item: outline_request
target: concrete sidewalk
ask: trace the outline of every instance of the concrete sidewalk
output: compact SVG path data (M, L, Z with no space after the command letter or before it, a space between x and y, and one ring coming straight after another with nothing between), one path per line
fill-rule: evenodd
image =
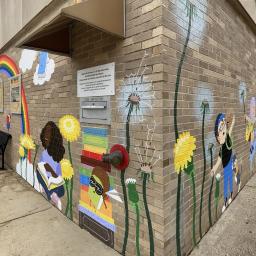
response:
M198 248L194 249L190 256L229 256L249 256L256 255L256 175L254 175L250 181L246 185L218 221L204 237L200 243Z
M86 231L81 229L76 225L70 221L56 209L39 194L35 191L13 171L0 171L0 231L0 256L46 256L50 255L59 256L70 255L68 256L96 255L113 256L119 254L92 236Z

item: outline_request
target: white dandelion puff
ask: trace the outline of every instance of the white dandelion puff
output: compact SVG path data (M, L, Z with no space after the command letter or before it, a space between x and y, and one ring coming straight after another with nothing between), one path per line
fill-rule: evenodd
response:
M144 172L145 173L148 174L148 181L150 177L154 181L154 177L153 168L161 158L160 153L158 156L154 156L156 155L156 148L154 144L153 146L153 138L156 126L156 122L154 120L154 124L151 128L148 124L147 127L147 133L145 145L142 150L144 151L144 154L142 154L140 149L139 146L135 146L135 151L139 162L140 164L140 170L137 172L140 173L142 178Z
M206 21L205 17L208 10L208 1L206 0L189 0L191 1L185 0L176 0L176 8L175 8L177 23L181 32L182 32L183 36L187 36L187 29L189 18L188 8L193 5L193 14L191 28L190 42L189 43L193 42L200 45L203 37L204 32L206 25Z
M239 96L238 94L239 98L239 101L241 105L244 105L246 100L247 94L247 87L245 82L241 81L239 87Z
M145 75L146 70L148 69L146 65L143 65L144 59L148 54L145 52L137 72L135 74L131 74L124 79L120 89L118 91L118 95L116 99L118 103L118 110L122 115L123 119L132 123L136 123L143 122L147 116L148 118L152 112L153 107L152 102L155 97L154 87L153 86L152 81L148 80ZM129 118L131 120L126 120Z
M196 96L194 102L194 108L196 116L197 119L201 121L202 119L203 104L207 104L207 112L205 116L206 121L207 120L210 120L211 117L213 112L214 104L213 96L212 92L208 87L207 89L207 84L203 83L200 83L196 89L195 94Z

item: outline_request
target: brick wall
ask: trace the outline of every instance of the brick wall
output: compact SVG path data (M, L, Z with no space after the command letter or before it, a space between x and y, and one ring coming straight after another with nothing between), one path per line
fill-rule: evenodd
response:
M72 36L72 58L64 57L50 54L50 58L54 59L56 67L50 81L40 87L33 84L33 77L37 61L35 61L32 69L23 75L23 81L27 98L32 137L40 144L40 132L47 121L52 120L57 124L60 117L65 114L72 114L79 119L79 100L76 96L76 72L81 69L106 63L115 62L116 91L117 96L125 81L125 77L138 71L139 67L146 50L147 55L144 59L142 65L147 67L144 74L144 80L152 84L152 88L155 92L152 104L152 113L147 113L145 123L131 124L131 152L130 156L131 162L125 176L127 178L137 178L137 187L140 197L140 210L141 214L140 221L140 242L142 255L149 255L149 242L146 216L142 200L142 181L137 174L139 163L134 146L145 147L145 143L148 123L152 125L156 121L155 133L152 142L156 148L156 155L162 156L163 133L162 122L162 95L161 91L167 78L163 75L162 55L161 51L162 37L161 33L162 12L161 1L148 1L126 1L127 10L126 27L127 38L123 40L114 37L84 24L77 22L73 23ZM163 255L164 247L164 239L163 235L164 225L162 164L160 160L154 168L154 174L155 183L149 181L147 193L155 239L155 255ZM110 146L116 143L125 144L125 120L118 109L118 103L116 97L111 97L112 119L110 130ZM80 195L80 186L78 169L80 165L80 154L83 146L81 137L77 142L71 144L75 170L73 203L74 215L74 221L78 224L78 212L77 208ZM20 116L13 116L11 132L13 136L12 142L8 147L6 162L14 169L18 160L18 140L20 133ZM113 202L114 219L117 227L115 235L115 249L121 252L123 243L124 229L124 212L122 204ZM129 205L130 227L127 249L127 255L135 255L135 237L136 221L134 209ZM11 48L6 53L14 59L18 65L21 54L21 49ZM115 178L116 189L122 194L122 190L120 182L120 172L112 168L111 176ZM8 110L9 95L8 82L5 80L5 109ZM89 125L81 122L81 127ZM109 127L104 125L95 125L101 127ZM153 152L148 152L150 158ZM32 151L32 160L35 155ZM62 201L66 202L66 196ZM41 146L39 154L42 150Z
M226 1L218 1L190 1L196 3L197 15L192 21L191 35L187 52L181 75L181 83L178 101L178 126L180 132L189 131L196 139L196 148L194 160L196 183L196 195L197 199L196 232L197 242L199 238L199 232L198 228L201 187L203 176L202 122L202 113L200 113L200 105L205 96L210 102L210 111L205 122L205 128L207 163L202 214L202 231L203 235L209 228L208 211L208 198L210 186L210 157L208 151L209 142L215 143L214 157L214 164L217 159L220 147L214 137L214 124L218 113L230 113L235 115L236 121L233 133L233 149L239 160L242 171L242 186L246 183L251 174L249 170L249 143L245 141L245 126L243 107L239 100L239 89L241 81L247 84L247 97L245 103L247 116L249 112L249 104L251 97L255 96L255 35L245 23L242 17L237 14ZM173 151L175 140L173 125L173 111L175 84L178 65L185 40L188 27L188 19L186 15L185 4L176 6L178 1L163 0L163 44L164 51L163 66L164 74L168 79L163 90L164 132L165 138L163 148L164 179L165 245L165 255L175 255L176 241L175 242L177 174L174 170L173 161ZM190 178L187 174L182 174L183 185L181 195L181 244L184 255L192 249L192 210L193 202ZM218 218L221 214L221 209L223 205L223 177L220 186L221 192L218 213ZM215 223L214 204L214 192L213 190L212 203L212 218ZM234 182L234 194L237 190ZM223 169L219 168L219 172L223 173ZM206 92L201 88L207 88Z

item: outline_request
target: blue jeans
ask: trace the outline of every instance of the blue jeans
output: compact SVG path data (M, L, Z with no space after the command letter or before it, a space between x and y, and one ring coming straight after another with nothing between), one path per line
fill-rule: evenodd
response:
M36 171L38 181L42 186L43 187L49 201L51 199L51 195L55 192L58 196L60 198L64 196L65 192L64 187L63 185L58 187L51 190L49 190L43 179L38 171Z
M233 169L232 162L233 156L231 156L228 164L225 166L224 171L224 200L227 200L229 196L230 195L228 194L233 192Z

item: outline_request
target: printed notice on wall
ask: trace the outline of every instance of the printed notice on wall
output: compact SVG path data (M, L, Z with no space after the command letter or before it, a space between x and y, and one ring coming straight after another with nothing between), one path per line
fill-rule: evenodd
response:
M110 64L101 65L81 70L77 71L77 96L80 97L101 96L114 95L115 93L115 63L108 63Z

